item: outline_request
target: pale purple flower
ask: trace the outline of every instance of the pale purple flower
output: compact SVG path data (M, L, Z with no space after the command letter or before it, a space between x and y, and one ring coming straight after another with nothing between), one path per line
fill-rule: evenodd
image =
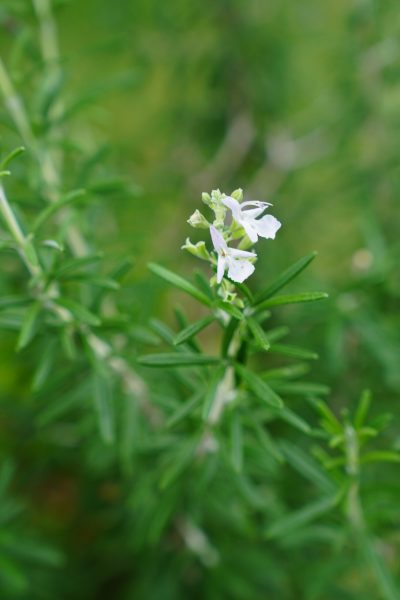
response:
M218 255L217 270L217 282L221 283L226 269L228 269L228 277L232 280L238 283L242 283L246 279L254 272L255 268L250 259L257 257L255 253L228 247L223 235L214 226L210 226L210 232L214 248Z
M233 218L238 224L242 226L250 240L254 243L258 241L258 236L268 239L274 239L277 232L282 224L274 217L268 214L259 219L258 218L265 210L271 204L266 202L256 201L248 201L240 203L231 196L227 196L222 199L222 203L232 211Z

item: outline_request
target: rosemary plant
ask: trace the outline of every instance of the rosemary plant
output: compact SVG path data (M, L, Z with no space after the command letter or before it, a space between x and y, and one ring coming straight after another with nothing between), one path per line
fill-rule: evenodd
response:
M1 412L0 433L0 597L9 600L116 598L123 600L197 598L250 600L265 598L280 600L399 600L397 469L400 458L398 445L388 429L390 418L365 391L353 411L353 382L338 380L351 356L336 339L345 337L347 323L361 331L393 391L399 390L395 359L397 341L386 335L382 322L371 323L370 315L382 315L383 308L359 306L348 301L365 293L359 283L341 293L336 304L322 291L292 292L317 253L302 257L257 289L251 282L260 255L280 243L281 225L267 202L245 199L241 188L227 195L218 190L202 194L202 204L187 221L196 231L196 243L188 238L182 248L202 261L202 268L188 278L154 261L149 266L151 282L158 277L177 290L186 308L175 308L175 325L156 318L144 322L135 302L140 284L129 279L132 260L108 255L106 242L95 232L113 219L114 209L109 199L133 198L132 188L114 174L80 114L88 98L71 98L50 0L3 4L15 39L12 50L0 64L2 147L0 170L0 353ZM328 358L319 362L311 343L292 343L298 324L292 316L306 302L308 323L327 321ZM339 404L326 383L315 382L311 364L320 364L320 374L334 373L330 380L345 400ZM385 291L384 307L398 299L395 285ZM373 344L378 330L380 340L391 339L387 352ZM392 271L382 263L377 279ZM148 292L146 302L157 304Z

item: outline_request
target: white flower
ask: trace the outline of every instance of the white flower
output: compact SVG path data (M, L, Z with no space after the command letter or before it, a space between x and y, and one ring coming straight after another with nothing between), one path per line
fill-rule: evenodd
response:
M232 280L238 283L242 283L246 279L254 272L255 268L250 259L257 257L255 253L228 247L223 235L213 226L210 227L210 232L214 248L218 255L217 270L217 282L221 283L226 269L228 269L228 277Z
M250 240L254 243L258 241L258 236L270 239L274 239L277 232L282 225L276 218L271 215L266 215L259 219L257 219L271 203L256 201L248 201L241 203L229 195L222 199L222 203L230 209L234 220L243 227Z

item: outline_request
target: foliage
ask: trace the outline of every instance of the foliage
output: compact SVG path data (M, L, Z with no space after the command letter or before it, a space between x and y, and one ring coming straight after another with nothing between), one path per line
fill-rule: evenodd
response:
M288 42L297 39L290 10L307 17L292 1L264 8L258 2L209 3L207 15L179 0L166 4L139 2L134 29L139 73L113 78L106 75L107 49L91 47L95 57L101 56L101 85L86 87L83 66L60 53L53 8L60 8L59 22L70 30L69 45L90 14L124 39L124 27L136 9L131 3L73 3L5 1L0 10L4 57L0 62L2 149L0 172L0 352L1 418L0 431L0 597L7 598L238 598L394 600L400 597L397 472L400 454L391 419L399 389L398 246L390 203L397 186L392 164L398 144L386 123L396 122L392 3L378 10L374 3L360 2L348 9L309 2L315 19L331 9L334 24L343 14L356 38L341 50L339 84L325 62L338 66L326 40L317 41L326 61L320 66L310 37L291 53ZM273 244L259 240L254 284L242 283L253 270L255 255L240 255L248 261L245 278L218 269L218 243L210 246L209 226L246 253L254 241L242 208L242 190L227 196L216 191L201 197L211 212L204 217L197 209L188 222L204 231L206 240L186 241L185 248L211 264L187 277L193 258L170 268L188 210L179 199L199 189L244 180L250 193L297 197L284 218L274 206L284 225ZM129 102L144 101L136 125L139 138L129 143L145 187L142 191L112 169L117 157L123 171L129 161L124 129L130 121L114 99L113 117L122 119L114 134L118 154L107 158L107 148L98 141L105 92L130 89ZM162 128L153 123L151 99L159 96L160 71L155 72L153 89L146 34L160 33L158 56L165 50L172 73L188 91L162 99L168 112ZM348 214L362 224L357 247L339 230L332 233L339 267L351 252L355 274L338 277L327 256L331 247L325 223L340 192L349 203ZM301 61L311 65L322 90L327 81L334 91L308 106L310 91ZM314 230L313 246L323 246L322 268L300 239ZM380 42L368 27L376 10L387 39ZM322 208L305 202L306 194L323 191L326 199ZM348 77L352 66L349 56L362 60L361 81ZM185 46L194 62L203 93L198 95ZM365 136L375 130L386 164ZM175 144L165 163L160 162L167 134ZM378 83L383 82L383 115L375 108ZM192 135L190 114L203 124L199 137ZM151 262L145 276L142 265L148 255L169 265ZM352 144L363 156L354 166ZM211 111L205 90L214 86ZM196 22L194 41L185 26ZM175 306L175 324L171 325L170 298ZM173 31L178 50L166 40ZM375 210L374 194L386 208ZM170 214L171 198L177 197L176 210ZM151 155L149 174L143 161ZM297 96L287 89L296 82ZM313 129L317 118L325 127ZM276 131L267 121L273 115Z

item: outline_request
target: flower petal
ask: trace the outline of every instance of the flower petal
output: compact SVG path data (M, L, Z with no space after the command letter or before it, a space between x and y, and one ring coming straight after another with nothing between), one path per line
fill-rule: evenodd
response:
M230 196L226 196L226 197L222 199L222 203L232 211L232 215L234 219L235 220L239 223L241 223L241 206L239 202Z
M266 207L262 207L260 208L254 208L250 209L242 210L242 217L247 219L250 218L254 219L258 217L264 212Z
M211 227L210 225L210 233L212 240L213 245L215 250L219 253L222 251L227 251L227 245L224 239L222 234L212 225Z
M258 239L258 235L257 224L259 222L254 219L243 219L242 221L242 225L247 235L251 241L252 243L256 243Z
M257 255L256 253L238 249L234 248L228 248L228 254L233 258L244 258L248 259L249 258L256 257Z
M226 266L227 257L220 255L218 256L217 269L217 281L218 285L222 281L224 274Z
M235 282L242 283L246 279L254 272L255 268L253 264L247 260L235 259L231 257L228 257L227 261L229 269L228 274L229 278Z
M258 220L254 222L255 224L258 235L264 238L269 239L275 239L276 232L281 228L281 224L276 218L271 215L266 215Z
M242 209L247 207L260 208L265 208L269 206L272 206L272 204L267 202L252 200L248 201L246 201L240 204Z

